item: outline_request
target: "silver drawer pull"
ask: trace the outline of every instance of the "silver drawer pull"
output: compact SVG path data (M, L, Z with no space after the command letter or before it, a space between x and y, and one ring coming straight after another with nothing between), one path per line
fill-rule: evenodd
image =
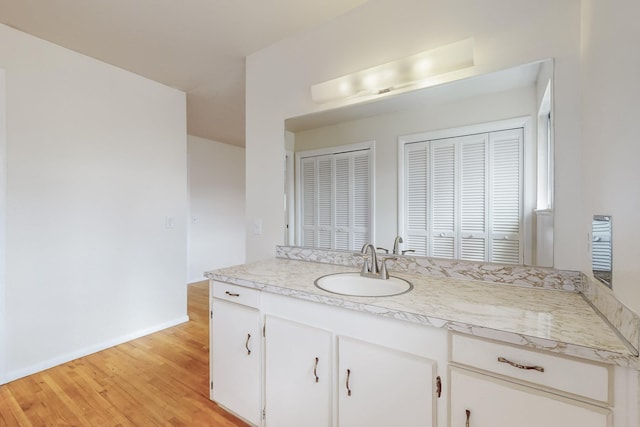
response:
M315 362L314 367L313 374L315 378L315 382L318 383L319 381L319 377L317 373L317 369L319 361L319 358L317 357L315 357Z
M251 355L251 349L249 347L249 343L251 338L251 334L247 334L247 336L245 344L246 352L247 350L247 355Z
M232 297L238 297L241 295L237 293L232 293L228 291L225 291L225 294Z
M505 363L506 363L510 365L519 369L528 370L535 370L539 372L544 372L544 368L540 366L527 366L519 364L516 363L508 360L502 357L498 357L498 362Z

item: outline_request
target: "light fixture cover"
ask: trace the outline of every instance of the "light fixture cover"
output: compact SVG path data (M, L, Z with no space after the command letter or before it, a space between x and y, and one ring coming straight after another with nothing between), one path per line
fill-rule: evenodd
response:
M335 100L358 96L376 95L411 86L426 86L429 80L441 75L474 66L473 39L466 39L442 47L419 53L394 61L363 70L311 86L312 100L317 103L322 103Z

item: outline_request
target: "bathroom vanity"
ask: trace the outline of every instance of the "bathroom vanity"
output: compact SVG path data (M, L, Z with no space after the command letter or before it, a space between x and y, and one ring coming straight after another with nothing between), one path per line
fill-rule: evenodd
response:
M447 273L458 278L419 273L399 264L391 267L391 274L413 283L411 292L385 297L348 296L327 292L314 285L315 279L330 274L358 271L358 260L349 260L341 265L282 257L209 272L211 290L211 399L252 424L263 426L422 426L453 427L550 426L637 427L637 353L579 293L565 290L577 276L561 276L555 289L537 289L524 283L537 285L554 282L538 276L513 279L522 286L471 280L459 271ZM486 273L498 280L499 271Z

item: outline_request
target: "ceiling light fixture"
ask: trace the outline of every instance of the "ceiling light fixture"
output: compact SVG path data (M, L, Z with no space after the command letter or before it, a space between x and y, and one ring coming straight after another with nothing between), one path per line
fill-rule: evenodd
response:
M311 86L312 101L320 103L361 96L378 95L401 89L426 87L443 82L443 77L452 72L474 67L474 60L473 39L466 39L449 45L416 54L391 62L370 68Z

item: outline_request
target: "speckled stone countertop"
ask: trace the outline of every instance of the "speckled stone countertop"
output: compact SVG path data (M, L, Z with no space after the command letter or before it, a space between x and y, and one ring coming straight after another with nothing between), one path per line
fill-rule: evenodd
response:
M493 283L390 271L392 275L408 280L415 286L411 292L391 297L358 297L338 295L321 290L314 285L314 279L327 274L358 271L352 266L348 266L277 258L207 272L205 276L211 279L262 290L268 292L427 325L520 345L632 368L638 368L638 358L634 351L579 293L554 290L548 290Z

